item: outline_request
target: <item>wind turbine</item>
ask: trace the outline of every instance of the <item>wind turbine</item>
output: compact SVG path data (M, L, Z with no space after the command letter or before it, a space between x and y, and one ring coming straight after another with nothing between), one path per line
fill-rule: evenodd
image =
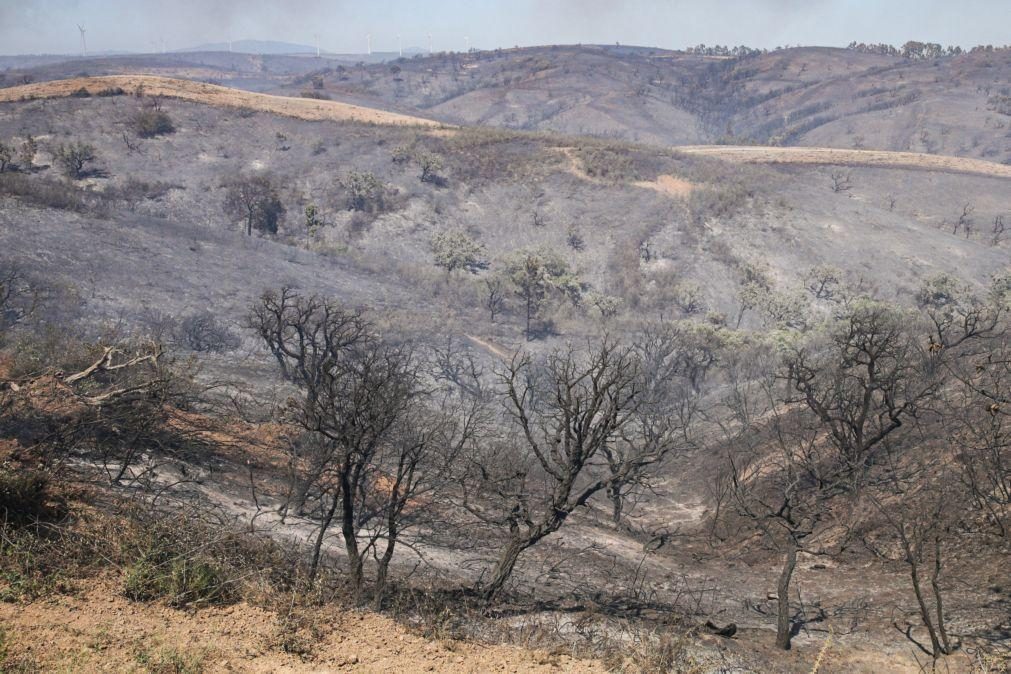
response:
M399 56L402 58L403 56L402 40L402 36L399 34L397 35Z
M371 35L370 33L366 35L367 43L367 55L371 55L372 51L371 50Z
M79 29L81 42L82 56L87 56L87 51L86 40L85 36L86 30L84 26L80 24L77 25L78 29Z
M428 35L428 52L430 56L433 52L433 48L432 35L430 32Z
M315 39L316 53L316 58L320 58L319 33L315 34L314 35Z

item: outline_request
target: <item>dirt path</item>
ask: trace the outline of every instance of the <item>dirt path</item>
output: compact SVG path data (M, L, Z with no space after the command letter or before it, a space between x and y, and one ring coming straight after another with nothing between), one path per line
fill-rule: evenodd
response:
M667 174L661 174L654 180L643 180L630 183L636 187L653 190L665 195L680 199L688 198L695 187L693 183L678 177ZM570 147L558 147L554 149L563 154L567 161L565 171L583 180L597 184L608 184L607 182L594 177L586 173L581 163L574 153L576 148Z
M512 358L512 354L501 347L496 345L491 342L470 334L466 334L463 336L477 346L504 360L509 360Z
M140 89L146 94L176 98L211 105L239 107L307 120L324 120L353 121L389 125L413 125L440 127L445 126L436 121L340 102L263 94L195 81L148 75L116 75L112 76L88 77L43 82L0 89L0 101L17 101L22 99L67 97L83 88L93 95L101 91L118 87L132 95Z
M832 165L881 168L895 168L969 174L1011 179L1011 166L972 158L879 150L861 150L815 147L722 146L680 146L673 148L682 154L712 157L723 160L744 163Z

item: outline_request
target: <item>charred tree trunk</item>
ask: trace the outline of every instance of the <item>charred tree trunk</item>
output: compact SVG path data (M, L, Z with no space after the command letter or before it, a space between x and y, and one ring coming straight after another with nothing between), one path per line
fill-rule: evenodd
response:
M381 609L383 597L388 578L389 566L394 555L396 543L399 533L398 521L401 509L399 506L401 498L400 489L400 480L392 487L389 503L389 510L387 516L387 543L383 555L378 561L378 566L376 576L374 600L374 606L377 611Z
M943 607L942 595L939 583L939 578L942 566L941 559L941 541L939 535L934 540L935 546L935 558L934 571L931 578L931 583L935 601L937 628L944 654L950 654L952 651L951 644L946 630Z
M522 539L513 539L503 550L492 572L491 579L483 589L482 593L485 600L491 602L496 598L511 575L521 553L534 542Z
M526 341L530 341L531 337L531 325L533 310L533 299L530 293L528 291L526 298L526 314L525 335Z
M616 527L620 524L623 512L623 496L621 492L620 485L611 485L607 491L607 496L611 502L612 508L612 522Z
M315 579L318 569L323 542L327 531L332 523L340 502L335 494L330 508L325 514L320 524L320 529L315 541L309 576L310 582Z
M387 582L390 563L393 557L396 543L396 532L395 525L391 525L392 527L388 533L389 536L384 554L380 559L378 563L375 586L374 603L374 607L378 612L382 607L382 602Z
M910 545L904 542L905 553L910 570L912 585L919 608L923 622L927 630L931 643L932 655L935 659L940 656L942 652L942 648L931 615L924 598L920 583L919 566L919 562L914 554Z
M342 536L344 540L349 566L349 580L356 596L360 593L363 583L363 560L358 546L353 489L348 471L344 470L341 476Z
M796 566L798 547L796 540L790 537L777 587L778 610L777 617L777 629L776 646L783 650L790 650L792 635L789 602L790 583Z

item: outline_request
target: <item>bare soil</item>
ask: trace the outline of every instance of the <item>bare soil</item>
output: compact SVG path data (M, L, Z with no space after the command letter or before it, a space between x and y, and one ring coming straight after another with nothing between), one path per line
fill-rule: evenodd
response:
M902 152L814 147L726 146L683 146L676 149L680 152L691 155L714 157L727 161L761 164L804 164L865 167L896 168L1011 178L1011 166L973 158L937 155L912 152Z
M6 632L9 661L32 662L43 671L89 672L174 671L251 672L605 672L600 662L515 647L485 645L446 639L429 640L378 614L325 608L317 619L309 654L285 653L285 628L276 613L247 604L184 611L157 604L136 603L123 598L113 580L103 580L71 596L60 596L26 605L0 604L0 624ZM288 650L303 650L292 647L296 642L288 640Z

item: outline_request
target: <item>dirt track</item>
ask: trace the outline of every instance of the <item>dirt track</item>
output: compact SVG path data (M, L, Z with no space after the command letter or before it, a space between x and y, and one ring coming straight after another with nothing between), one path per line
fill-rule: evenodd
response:
M972 158L905 152L808 147L732 146L680 146L673 149L684 154L706 156L743 163L786 164L805 164L895 168L962 173L994 177L1011 178L1011 166Z
M145 94L170 97L212 105L239 107L308 120L343 120L390 125L416 125L438 127L443 125L436 121L375 109L340 102L263 94L194 81L147 75L118 75L112 76L77 78L36 83L0 89L0 101L15 101L28 98L45 98L66 97L83 88L93 95L105 89L118 87L133 95L140 87Z

